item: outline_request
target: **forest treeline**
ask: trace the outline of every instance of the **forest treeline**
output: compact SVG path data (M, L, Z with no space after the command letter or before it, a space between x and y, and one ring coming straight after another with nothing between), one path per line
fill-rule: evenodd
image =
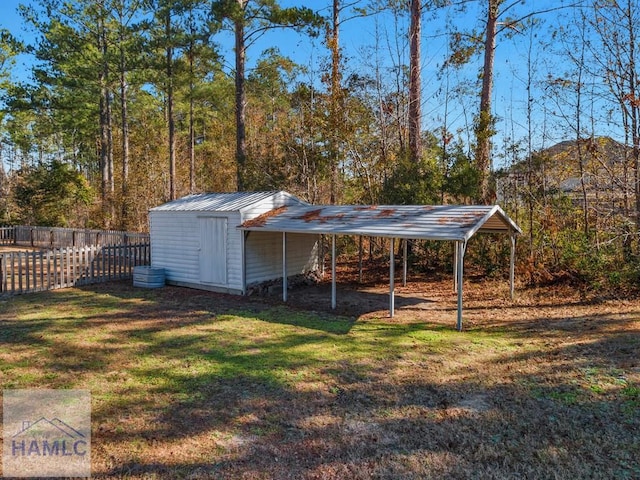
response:
M521 277L535 282L571 278L599 288L620 288L637 284L640 195L640 81L636 57L639 47L640 7L635 0L570 2L482 0L326 0L302 3L267 0L31 0L19 8L26 29L34 33L30 42L7 30L0 31L0 89L3 97L0 124L0 222L147 231L147 209L185 194L208 191L286 190L312 203L386 204L500 203L525 231L517 246ZM321 46L316 58L302 60L283 55L277 45L263 41L271 30L297 31L299 41ZM496 76L510 74L526 93L526 101L505 118L495 112ZM342 39L355 20L368 22L376 35L362 60L345 50ZM470 259L487 273L499 272L507 246L491 240L482 240ZM437 89L425 89L425 48L437 38L446 38L446 52L428 80ZM451 252L425 243L414 248L425 268L447 266ZM516 46L523 55L512 72L496 72L495 51ZM29 58L32 72L15 72L20 58ZM545 146L545 139L561 136L566 142ZM472 15L474 22L455 22Z

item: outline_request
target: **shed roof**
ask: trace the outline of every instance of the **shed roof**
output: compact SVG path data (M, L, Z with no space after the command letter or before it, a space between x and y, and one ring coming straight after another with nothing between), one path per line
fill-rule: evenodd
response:
M281 207L243 223L239 228L250 231L266 231L303 233L361 235L394 238L423 239L453 241L466 241L478 232L496 232L520 234L521 230L499 206L466 206L386 205L370 206L354 205L326 206L310 205Z
M179 199L166 203L150 209L150 211L200 211L204 212L219 211L229 212L238 211L251 207L260 202L273 198L285 199L300 204L307 204L292 195L283 191L261 191L257 192L204 193L188 195Z

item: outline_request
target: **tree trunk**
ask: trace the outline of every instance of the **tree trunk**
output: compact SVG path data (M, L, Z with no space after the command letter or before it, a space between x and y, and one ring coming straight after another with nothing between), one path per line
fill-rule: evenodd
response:
M100 129L100 160L101 182L101 198L104 209L106 207L108 197L109 181L108 156L108 116L107 111L108 95L108 91L105 85L104 71L100 75L100 84L101 82L99 107L100 113L99 117Z
M588 209L589 211L586 177L587 173L585 167L585 150L584 146L586 141L582 139L582 112L583 82L583 77L585 65L585 41L581 42L580 60L577 62L578 72L576 82L576 140L578 167L580 178L580 183L583 207L583 232L586 238L589 234L589 220Z
M189 157L190 161L189 174L189 193L194 194L196 189L195 172L196 167L195 162L195 131L194 108L194 70L193 45L191 45L189 57L190 79L189 90L190 94L189 103Z
M124 39L121 35L120 42L120 85L121 107L122 153L122 217L121 221L123 231L129 228L128 188L129 168L130 155L129 148L128 100L128 89L125 54L123 45Z
M491 100L493 87L494 64L499 6L501 0L488 0L488 11L485 35L483 72L479 115L477 120L476 133L476 164L480 177L480 194L482 203L494 203L490 189L489 182L491 167L491 138L494 134L493 127L494 120L491 112L492 106Z
M626 19L628 23L629 37L629 63L627 67L629 72L629 91L632 95L629 99L631 115L631 121L632 141L633 145L632 152L633 156L635 207L636 230L640 232L640 117L640 100L637 95L638 82L637 79L637 66L635 62L635 53L636 41L634 17L633 13L634 9L635 1L628 0L626 10Z
M177 196L176 193L176 171L175 148L175 123L173 109L174 105L173 78L173 53L171 27L171 12L168 8L166 15L165 22L166 42L167 40L166 53L167 94L167 116L169 143L169 196L170 200L175 200Z
M246 51L244 25L244 21L241 17L234 21L235 35L235 99L236 103L235 107L236 121L236 152L237 174L237 190L242 192L245 188L245 171L247 159L246 144L246 100L245 83ZM237 0L241 9L244 9L246 0Z
M99 75L100 92L99 107L100 141L100 161L101 183L101 196L103 212L107 215L109 212L108 203L110 199L110 193L113 193L112 158L112 148L110 91L109 90L109 67L107 59L108 49L106 34L106 29L103 18L99 18L98 23L98 40L102 63ZM102 8L102 2L98 5Z
M189 194L195 193L196 188L195 171L196 167L195 162L195 116L194 112L195 106L194 94L195 86L194 58L195 54L194 35L194 26L193 9L189 9L189 45L188 50L189 72Z
M411 12L410 31L409 35L410 39L410 67L409 90L409 141L410 157L413 162L419 162L422 154L421 139L421 60L420 56L421 46L421 0L411 0L410 8Z
M339 130L341 127L341 114L342 110L340 62L341 60L339 42L339 22L340 0L333 0L332 21L332 27L329 42L331 53L332 62L331 81L331 89L330 130L329 134L330 138L329 150L331 175L330 182L330 203L333 204L337 203L339 156Z

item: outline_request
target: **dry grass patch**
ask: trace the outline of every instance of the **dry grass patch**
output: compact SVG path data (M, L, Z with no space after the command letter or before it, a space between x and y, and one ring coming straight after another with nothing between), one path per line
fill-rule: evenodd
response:
M455 299L449 282L416 284L398 291L399 305L395 319L384 318L387 312L370 310L359 316L335 315L317 302L312 313L296 295L312 302L310 294L295 291L290 308L268 299L249 299L169 287L158 290L132 289L127 282L23 296L0 303L0 376L4 388L89 388L93 397L92 465L95 478L497 478L640 478L640 362L640 301L586 304L570 291L533 290L522 293L515 305L508 301L502 284L469 284L467 291L464 333L455 332ZM365 292L361 300L374 303L384 296L384 290ZM342 302L358 302L358 293L340 291ZM498 293L487 299L488 288Z

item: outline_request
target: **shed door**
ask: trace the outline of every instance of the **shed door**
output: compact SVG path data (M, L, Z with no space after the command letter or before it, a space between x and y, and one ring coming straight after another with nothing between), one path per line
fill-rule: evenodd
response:
M200 281L207 284L226 285L227 281L227 218L208 217L199 219L200 241L199 263L200 267Z

